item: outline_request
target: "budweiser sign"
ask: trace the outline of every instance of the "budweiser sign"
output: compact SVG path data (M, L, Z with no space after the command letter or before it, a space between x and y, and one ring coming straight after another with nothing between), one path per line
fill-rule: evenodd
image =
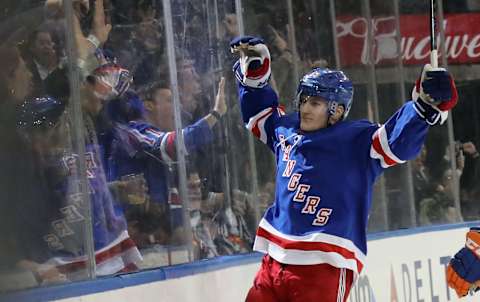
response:
M397 29L395 17L378 17L371 20L373 32L372 53L372 59L375 64L395 64L400 51L404 64L410 65L427 63L429 59L430 45L429 17L425 15L401 15L400 20L400 48L397 43ZM470 13L466 14L454 14L446 15L442 26L445 32L445 51L441 51L443 46L439 45L439 55L447 55L449 64L457 64L476 63L480 62L480 13ZM344 66L368 64L368 56L367 19L361 17L339 16L336 23L337 34L341 63Z

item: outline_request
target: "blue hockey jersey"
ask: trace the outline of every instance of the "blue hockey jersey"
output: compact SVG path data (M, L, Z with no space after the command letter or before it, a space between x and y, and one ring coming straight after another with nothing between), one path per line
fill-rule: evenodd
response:
M115 206L118 202L113 198L107 183L101 160L102 146L87 142L85 148L86 175L88 180L88 190L90 194L91 217L96 265L96 275L101 276L114 274L131 267L142 260L141 254L128 233L126 220L122 212L115 211ZM59 271L68 274L80 274L87 266L87 255L85 241L85 216L86 211L82 196L78 191L75 169L77 169L78 154L72 153L65 153L59 163L56 157L51 163L51 168L61 170L64 179L56 186L56 194L62 197L52 210L58 214L51 217L51 231L42 237L51 251L51 257L43 264L55 266Z
M281 263L304 265L326 263L339 268L347 268L359 274L363 268L367 251L366 240L366 231L371 201L372 189L374 182L384 169L403 162L414 157L419 153L429 126L416 112L412 102L406 102L383 126L366 121L342 121L326 128L310 132L301 132L298 112L286 116L278 104L278 97L270 86L258 89L250 88L239 84L239 94L243 119L248 129L275 153L277 166L275 199L272 206L266 212L259 225L254 245L254 250L266 253Z
M122 175L144 173L147 183L149 196L152 202L159 203L167 203L168 199L169 179L169 166L175 162L176 158L176 131L163 131L154 126L142 121L130 121L127 125L123 124L118 124L115 128L115 138L112 145L112 150L109 162L109 180L118 180ZM184 137L185 148L187 152L193 152L199 147L207 144L211 142L213 138L213 134L208 124L204 119L200 119L199 121L182 129Z

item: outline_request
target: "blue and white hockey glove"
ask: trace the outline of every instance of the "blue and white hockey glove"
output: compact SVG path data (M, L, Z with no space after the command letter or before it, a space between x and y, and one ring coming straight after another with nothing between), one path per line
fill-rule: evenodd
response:
M269 51L267 47L264 43L263 39L257 37L247 36L239 37L232 40L230 44L231 53L238 53L240 56L239 60L233 65L233 70L238 80L245 86L256 88L261 88L267 85L269 79L271 74L271 60Z
M422 71L421 78L418 79L412 93L412 100L414 101L415 109L420 116L430 125L442 124L448 119L448 111L456 105L458 101L458 93L453 78L447 70L443 68L432 68L430 64L426 64Z
M447 268L447 281L449 286L454 289L459 297L462 297L471 292L477 291L480 284L480 228L471 228L467 234L465 247L460 250L451 260Z

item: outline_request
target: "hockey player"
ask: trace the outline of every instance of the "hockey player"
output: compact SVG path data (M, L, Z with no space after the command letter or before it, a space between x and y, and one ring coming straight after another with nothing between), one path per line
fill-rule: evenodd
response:
M345 121L352 104L353 90L352 82L340 71L317 68L306 74L300 81L296 97L297 112L287 115L278 104L278 97L268 83L270 76L270 57L268 49L262 39L247 36L234 39L231 43L231 51L241 55L233 69L239 83L238 89L243 119L248 129L275 153L277 163L275 200L260 222L253 249L265 253L261 267L245 301L324 301L346 301L354 281L363 268L367 251L366 242L366 230L374 181L385 169L415 157L419 152L429 127L445 120L450 109L457 103L457 92L450 74L444 69L433 69L427 64L416 87L413 100L406 103L382 126L368 121Z
M479 289L480 285L480 227L470 229L466 236L466 244L451 260L447 268L447 281L449 286L456 291L458 297L463 297L470 293L472 294Z

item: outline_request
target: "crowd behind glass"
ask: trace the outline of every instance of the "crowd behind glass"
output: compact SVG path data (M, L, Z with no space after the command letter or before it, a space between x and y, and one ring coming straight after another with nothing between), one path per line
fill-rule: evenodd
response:
M427 8L416 1L339 1L117 0L72 0L63 7L61 1L19 0L0 3L0 139L0 224L2 228L0 252L0 283L2 291L54 284L135 271L251 251L257 221L269 204L275 191L273 156L249 136L242 122L237 102L235 82L231 69L235 59L229 52L229 40L243 33L264 37L272 55L272 85L279 94L282 105L291 111L299 76L313 67L343 67L331 20L336 16L359 16L367 18L412 14L426 15ZM453 113L453 124L433 128L419 157L407 165L389 170L376 186L369 228L371 232L474 220L480 218L480 168L478 146L480 142L480 107L476 102L479 79L474 76L458 83L461 101ZM350 118L365 118L381 122L407 99L415 78L392 76L399 71L420 70L421 65L406 67L398 60L386 67L370 63L344 67L351 73L356 89ZM480 9L480 1L466 0L445 2L442 13L474 13Z

